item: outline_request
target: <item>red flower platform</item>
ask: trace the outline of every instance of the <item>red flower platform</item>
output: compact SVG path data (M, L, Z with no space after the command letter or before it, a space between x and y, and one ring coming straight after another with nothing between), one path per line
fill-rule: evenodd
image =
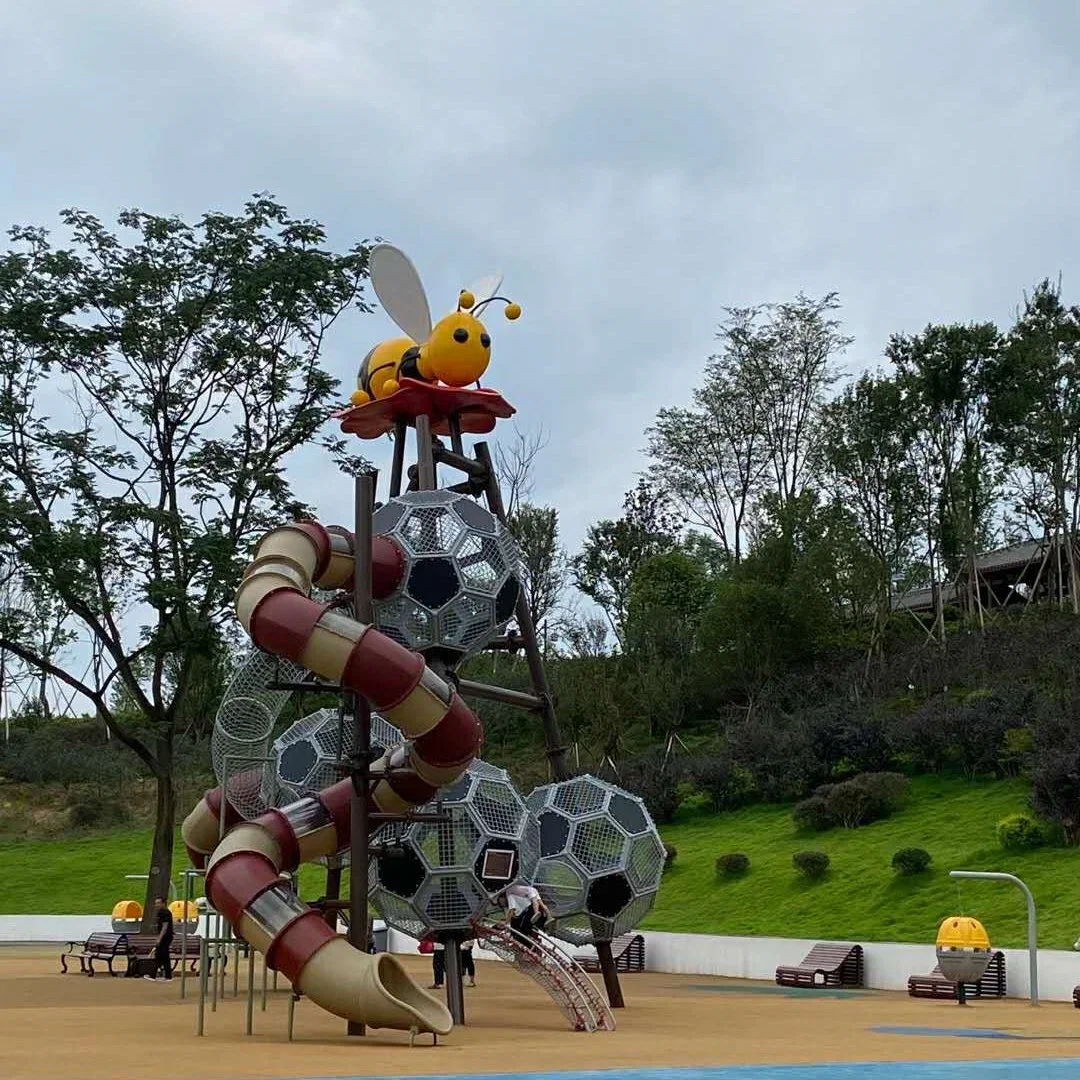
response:
M339 419L343 431L363 439L374 439L395 429L396 420L403 419L410 425L414 425L416 417L425 414L430 417L433 434L448 435L450 417L457 417L461 432L468 434L485 434L493 430L498 420L512 417L516 411L497 390L458 388L403 378L397 391L392 395L360 405L351 405L334 413L334 418Z

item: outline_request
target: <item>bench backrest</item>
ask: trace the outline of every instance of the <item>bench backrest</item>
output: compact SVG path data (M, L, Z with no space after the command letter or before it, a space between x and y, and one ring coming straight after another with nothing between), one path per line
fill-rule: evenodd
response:
M631 932L613 939L611 943L611 948L613 957L618 958L629 949L638 941L644 941L642 935Z
M128 945L127 935L104 932L90 934L84 945L84 950L90 952L124 952Z
M860 947L853 944L829 944L819 943L812 948L799 966L812 967L820 967L825 969L838 968Z

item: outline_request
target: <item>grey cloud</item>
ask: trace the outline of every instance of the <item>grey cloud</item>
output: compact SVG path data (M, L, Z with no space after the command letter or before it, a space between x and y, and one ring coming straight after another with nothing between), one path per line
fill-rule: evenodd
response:
M195 215L207 207L236 207L249 191L270 188L296 212L319 217L340 246L378 233L401 244L417 261L436 309L451 304L458 288L486 269L499 266L526 316L513 326L494 317L495 358L490 377L518 407L522 427L546 426L551 440L540 467L537 495L560 505L568 541L576 545L589 519L616 512L641 463L642 430L660 405L687 401L723 306L838 289L848 330L858 336L850 366L875 363L889 332L937 319L1008 318L1024 286L1061 269L1076 284L1080 231L1072 206L1080 159L1077 136L1080 77L1068 47L1080 28L1074 4L782 3L640 2L458 5L188 0L157 3L114 0L91 11L72 3L25 5L11 16L18 45L0 81L5 220L52 220L58 207L78 203L109 217L122 204ZM341 323L327 359L349 390L358 357L393 328L382 314ZM292 466L299 488L329 518L347 518L348 492L335 496L317 454L305 451ZM385 463L383 445L364 448Z

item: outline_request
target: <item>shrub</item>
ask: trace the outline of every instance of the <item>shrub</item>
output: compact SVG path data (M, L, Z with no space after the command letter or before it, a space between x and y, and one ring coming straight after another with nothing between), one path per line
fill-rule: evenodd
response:
M813 795L797 804L793 811L793 819L798 827L822 831L841 825L847 828L853 828L886 818L902 805L910 785L909 780L901 774L892 772L863 773L837 784L824 785L816 789Z
M715 864L717 876L731 878L740 876L747 872L750 866L750 859L746 854L737 852L723 855L717 858Z
M665 851L664 862L664 870L669 869L676 859L677 855L677 848L673 845L665 842L663 846Z
M926 850L919 848L903 848L894 853L891 862L892 868L902 876L911 876L924 872L929 866L932 860L931 855Z
M793 866L807 879L815 880L824 877L828 869L830 862L829 856L825 852L815 851L801 851L795 853L792 858Z
M828 806L827 793L833 785L826 785L813 795L801 801L795 805L792 815L795 825L801 829L808 829L814 831L824 831L833 827L836 822Z
M1033 850L1044 845L1047 839L1045 831L1039 823L1026 815L1014 814L1002 819L997 825L997 835L1000 846L1007 851Z

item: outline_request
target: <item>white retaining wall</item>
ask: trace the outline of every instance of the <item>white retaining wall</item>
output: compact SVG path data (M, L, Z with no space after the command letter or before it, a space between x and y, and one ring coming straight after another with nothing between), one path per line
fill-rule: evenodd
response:
M773 982L776 966L796 964L817 941L809 939L788 939L761 937L731 937L646 931L643 936L646 940L646 964L649 971L732 977ZM0 915L0 943L60 942L84 938L91 933L112 929L108 915ZM932 944L864 943L866 985L873 988L904 991L910 974L929 972L937 961ZM1049 1001L1071 1001L1073 988L1080 983L1080 952L1042 949L1038 953L1040 998ZM1009 997L1028 997L1029 990L1027 950L1005 949ZM389 931L389 952L418 955L418 940L395 930ZM474 954L477 959L496 959L495 955L476 946Z
M646 940L646 967L651 971L722 976L773 981L776 966L797 964L817 940L756 937L728 937L647 931L642 934ZM929 972L937 962L933 945L861 942L864 946L865 980L868 987L892 990L906 990L908 975ZM1040 949L1038 953L1038 978L1040 999L1071 1001L1073 988L1080 983L1080 952ZM1027 997L1029 993L1029 958L1026 950L1005 949L1008 996Z

